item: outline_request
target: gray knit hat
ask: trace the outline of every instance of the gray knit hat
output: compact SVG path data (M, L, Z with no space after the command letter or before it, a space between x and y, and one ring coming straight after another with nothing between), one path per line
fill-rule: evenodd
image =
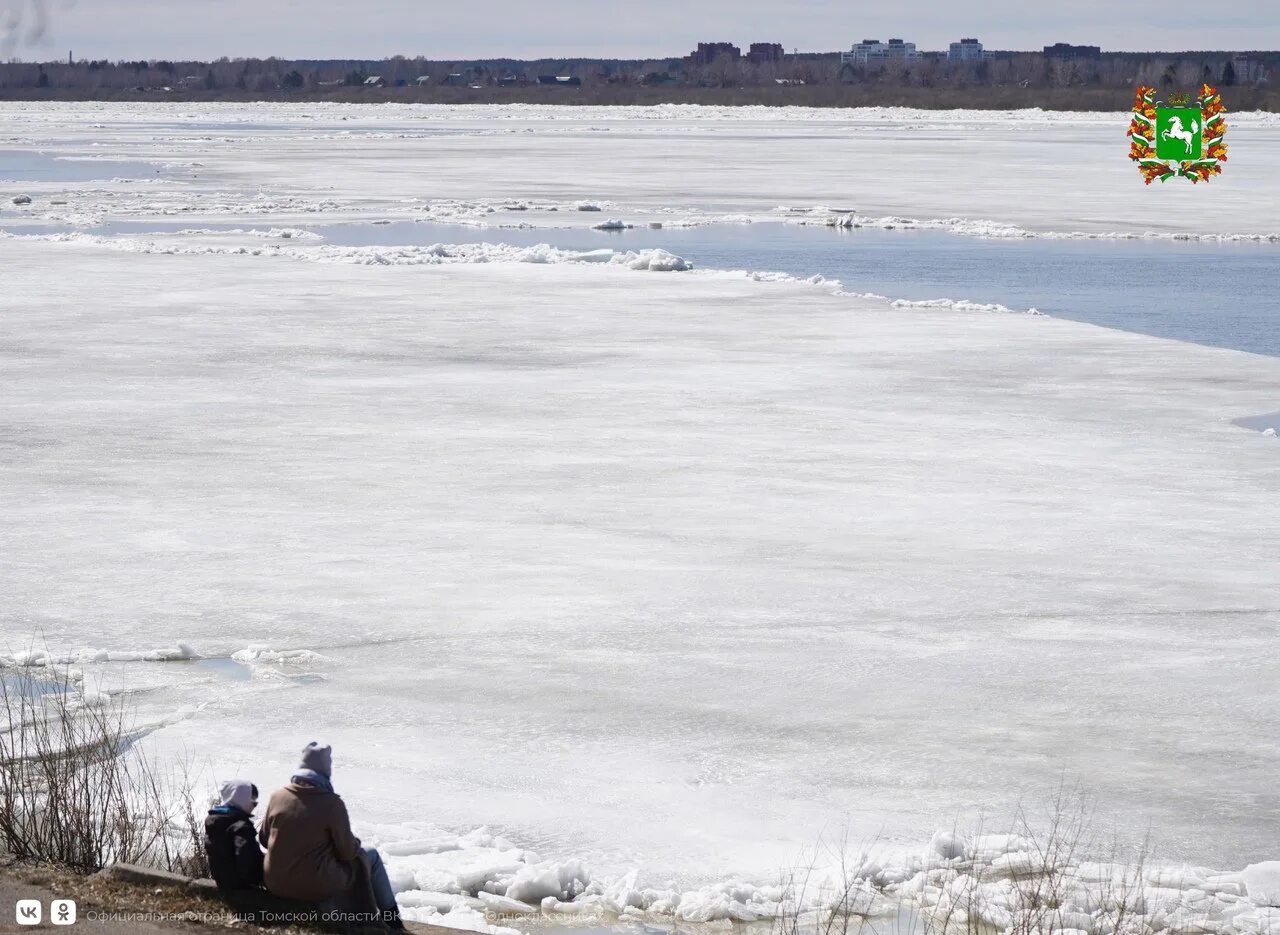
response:
M246 780L235 779L222 782L220 789L220 804L226 806L233 806L246 813L253 813L258 799L258 791L257 786Z
M326 777L330 777L332 768L332 751L330 746L313 741L303 749L300 767L310 769Z

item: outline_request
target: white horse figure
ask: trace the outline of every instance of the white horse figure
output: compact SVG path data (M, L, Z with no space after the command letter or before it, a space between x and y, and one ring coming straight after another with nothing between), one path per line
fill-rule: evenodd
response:
M1194 136L1199 131L1199 126L1196 121L1192 119L1189 130L1184 128L1181 117L1176 115L1171 118L1171 125L1162 132L1162 139L1167 141L1171 138L1181 140L1188 154L1191 152Z

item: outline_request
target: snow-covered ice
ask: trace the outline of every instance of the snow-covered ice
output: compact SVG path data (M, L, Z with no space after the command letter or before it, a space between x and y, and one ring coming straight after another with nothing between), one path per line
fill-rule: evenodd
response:
M181 640L200 655L308 649L326 660L268 704L260 680L220 691L213 713L173 732L211 752L248 731L257 776L282 773L305 736L322 731L334 742L361 815L494 825L531 848L686 873L766 870L835 819L912 841L972 802L1000 803L1067 770L1134 824L1151 820L1177 852L1262 857L1269 819L1219 792L1271 796L1270 760L1255 743L1277 726L1268 658L1278 522L1267 503L1277 467L1274 442L1230 424L1276 385L1280 362L1032 317L864 304L801 284L635 272L607 264L469 264L420 268L300 262L289 257L132 254L90 244L6 241L14 302L5 311L5 551L6 634L43 633L52 647L130 651Z
M1272 907L1280 907L1280 861L1269 861L1247 866L1241 875L1247 894L1255 904Z
M474 929L525 904L693 920L767 918L779 911L778 870L838 828L888 849L862 868L867 912L893 911L884 887L934 913L977 885L993 921L1018 911L1017 883L1036 859L1029 841L943 829L1048 793L1065 775L1096 796L1100 820L1132 839L1151 827L1163 857L1192 863L1148 883L1152 918L1214 917L1223 932L1269 933L1280 923L1235 870L1274 857L1280 799L1274 781L1280 693L1273 673L1280 543L1276 440L1239 422L1276 409L1280 361L960 303L895 303L833 291L833 284L693 269L667 251L585 253L473 243L411 248L338 247L282 233L306 216L400 219L444 206L471 221L513 214L540 225L666 214L777 216L777 206L804 203L886 216L971 217L1043 231L1265 233L1274 223L1278 174L1238 152L1280 134L1270 117L1241 115L1232 169L1203 196L1123 194L1105 161L1112 125L1093 114L1069 118L1062 167L1098 166L1099 190L1037 201L985 168L968 191L910 190L913 155L875 196L840 190L829 143L905 148L923 125L958 159L978 140L1012 155L1030 116L782 113L775 126L756 113L439 110L167 105L143 116L116 105L0 105L0 136L99 143L114 156L202 163L198 181L31 185L32 198L87 215L180 217L188 232L158 237L0 237L0 594L0 665L71 667L87 690L130 691L157 741L269 786L286 778L297 749L318 736L335 744L338 782L365 837L382 848L410 911ZM718 176L696 168L715 147L758 146L774 139L792 174L725 157ZM1084 890L1053 927L1081 931L1113 869L1070 866ZM676 147L661 176L640 156L658 144ZM600 123L598 158L581 168L588 123ZM376 134L341 136L338 119ZM467 133L425 132L453 120Z
M82 156L87 149L130 166L148 159L167 172L80 190L61 214L92 208L141 216L233 214L284 221L329 216L420 216L440 220L592 226L602 210L627 223L650 219L686 223L793 216L821 221L855 214L869 223L926 226L985 235L1279 235L1280 115L1230 112L1231 163L1213 184L1143 187L1127 155L1128 113L942 112L889 108L812 110L803 108L451 106L331 104L153 104L0 102L0 137L8 148L37 147L50 155ZM67 186L47 181L28 187L32 196Z

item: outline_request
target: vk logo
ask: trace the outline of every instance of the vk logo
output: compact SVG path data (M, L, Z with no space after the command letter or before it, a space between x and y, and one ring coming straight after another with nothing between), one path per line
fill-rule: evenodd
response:
M40 923L42 918L42 905L39 900L23 899L16 901L15 908L16 922L20 925L36 925Z

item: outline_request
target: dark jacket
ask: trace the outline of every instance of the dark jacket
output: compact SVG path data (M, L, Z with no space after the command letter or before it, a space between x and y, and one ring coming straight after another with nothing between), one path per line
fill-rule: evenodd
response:
M210 867L211 875L221 890L243 890L262 886L264 879L264 860L250 815L233 806L219 806L209 811L205 821L204 844Z
M266 849L265 876L268 889L277 896L304 901L324 901L351 891L360 878L360 841L352 832L346 807L339 795L325 789L295 782L272 793L259 833L259 840Z

